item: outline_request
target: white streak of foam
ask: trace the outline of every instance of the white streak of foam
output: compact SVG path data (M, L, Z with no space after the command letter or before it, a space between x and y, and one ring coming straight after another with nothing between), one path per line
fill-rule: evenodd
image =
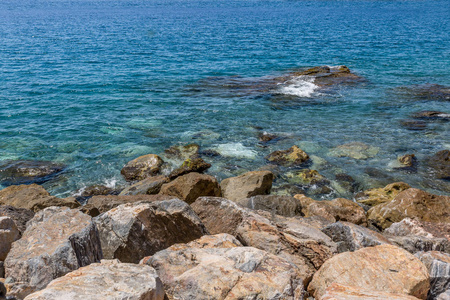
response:
M283 94L296 96L301 97L311 97L316 91L320 87L313 83L315 78L308 76L298 76L283 83L279 89L279 93Z

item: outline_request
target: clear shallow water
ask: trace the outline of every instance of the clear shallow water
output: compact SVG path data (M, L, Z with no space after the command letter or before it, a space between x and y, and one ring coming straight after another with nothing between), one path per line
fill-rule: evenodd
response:
M389 164L402 154L415 153L420 161L440 150L450 149L449 122L432 122L424 132L407 130L399 124L412 113L422 110L437 110L450 113L450 101L417 101L398 87L429 83L450 85L450 1L161 1L7 1L0 2L0 159L33 159L58 161L69 165L64 175L43 185L56 195L70 195L80 188L94 183L123 184L119 170L129 160L147 153L160 153L173 144L197 142L205 149L238 149L237 157L207 158L213 164L210 173L222 178L265 165L264 156L273 151L297 144L309 154L325 158L332 166L319 171L331 179L336 172L344 171L359 181L363 188L381 184L379 177L405 181L414 186L445 194L450 192L449 182L434 180L424 167L416 175L390 170ZM278 76L303 67L346 64L353 71L366 79L365 83L340 87L329 93L322 93L303 83L292 86L285 94L252 87L251 83ZM376 157L363 161L329 156L331 147L358 140L381 148ZM258 128L287 138L266 147L258 146ZM378 169L383 175L369 177L367 167ZM236 88L250 83L251 88Z

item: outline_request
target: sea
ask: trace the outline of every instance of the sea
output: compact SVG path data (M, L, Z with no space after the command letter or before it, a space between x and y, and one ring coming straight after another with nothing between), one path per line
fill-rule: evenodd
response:
M449 180L437 179L425 161L438 151L450 149L450 100L418 97L418 90L429 87L450 85L450 0L444 0L375 0L226 0L1 0L0 5L0 161L17 160L41 160L61 163L66 166L64 172L43 185L51 194L63 197L79 194L86 186L101 184L116 188L126 186L119 170L129 161L139 156L151 153L163 156L169 146L195 143L208 153L220 154L202 157L213 166L206 172L221 179L266 167L268 153L296 145L313 158L312 167L332 182L337 174L347 174L355 180L358 191L400 181L434 193L450 195ZM276 79L310 67L344 65L364 80L351 84L341 84L325 89L314 83L314 78L300 76L281 81ZM377 148L376 155L362 159L336 155L337 146L355 142ZM416 171L398 169L397 157L414 153L418 163ZM410 117L419 111L439 111L448 117L437 120L423 121ZM261 142L258 137L265 133L277 136L272 142ZM273 187L284 185L283 174L290 169L282 169ZM334 191L330 197L341 196L345 191Z

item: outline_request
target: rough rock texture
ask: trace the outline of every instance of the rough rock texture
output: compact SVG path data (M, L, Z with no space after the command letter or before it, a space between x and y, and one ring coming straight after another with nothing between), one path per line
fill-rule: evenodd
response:
M345 221L360 225L367 226L367 221L364 209L354 202L350 200L342 198L338 198L331 201L323 200L325 201L317 201L307 197L304 195L298 194L293 196L300 201L302 209L302 214L306 217L316 216L320 216L332 222L341 221Z
M450 178L450 150L443 150L438 152L428 159L428 166L433 169L436 178L449 180Z
M71 208L75 208L80 206L81 204L76 201L75 198L66 198L64 199L55 197L50 195L43 187L36 184L27 185L10 186L0 191L0 205L10 205L14 207L21 208L29 209L35 212L51 206L65 206Z
M77 210L59 207L49 207L39 212L29 221L28 226L21 239L13 243L12 248L5 261L6 276L12 278L15 284L23 284L29 286L28 292L42 289L52 280L91 263L98 261L103 257L97 230L90 217Z
M97 208L100 213L108 212L111 209L123 204L130 203L145 201L145 202L149 202L165 200L173 199L175 197L164 195L133 195L119 196L112 195L108 196L95 196L89 199L86 205L89 205Z
M26 228L26 224L29 220L33 218L34 214L34 212L28 209L21 208L17 208L9 205L0 205L0 216L5 216L9 217L13 220L20 232L20 234L24 232Z
M0 261L4 261L11 248L11 244L15 241L20 238L20 233L17 227L12 219L6 216L1 216L0 219Z
M290 148L291 149L285 150L279 150L272 153L267 156L266 159L271 162L281 165L286 166L298 166L304 163L309 160L309 155L297 146L295 145Z
M290 172L287 175L288 179L289 177L289 182L302 185L306 185L321 184L325 183L329 184L330 183L328 179L327 179L316 170L306 169L302 169L302 170Z
M374 206L387 202L389 202L395 198L399 193L410 188L408 184L401 182L396 182L388 185L383 188L378 188L370 189L360 193L356 196L357 202L365 205Z
M129 262L136 263L145 256L151 255L176 243L182 243L191 241L200 237L208 233L200 220L186 203L178 199L172 199L163 201L130 203L121 205L105 213L98 216L94 220L98 228L104 257L108 259L116 258L123 262Z
M102 260L101 263L95 263L72 272L49 283L45 289L27 296L25 300L56 300L63 299L68 300L95 299L102 300L106 299L125 300L163 300L165 295L162 283L154 269L148 266L125 263L121 263L116 260Z
M248 172L236 177L227 178L223 180L220 184L223 196L224 197L233 201L235 201L251 197L252 196L269 194L272 186L272 182L274 178L273 172L268 171L251 171L253 172Z
M198 155L200 147L198 144L190 144L186 145L178 146L173 146L169 148L164 151L165 155L169 158L176 159L186 160L190 158L194 158Z
M157 176L149 177L134 184L126 188L119 194L120 196L129 195L149 194L149 195L153 194L157 194L159 193L162 186L164 184L169 182L169 178L165 176L161 175Z
M170 173L168 177L171 179L175 179L177 177L193 172L201 173L205 171L211 167L211 164L205 162L203 159L199 158L190 158L186 160L185 160L181 166Z
M338 244L338 253L350 251L355 251L365 247L369 247L384 244L392 244L389 240L381 234L364 227L359 226L352 223L346 222L336 222L325 227L322 231L330 237Z
M430 277L430 285L431 287L428 296L429 300L435 299L441 294L450 289L450 255L441 252L435 251L428 252L420 252L415 254L425 265L427 267Z
M162 186L160 192L161 195L165 195L174 196L183 200L190 204L194 202L198 197L203 196L221 196L221 192L219 184L216 179L212 176L193 172L179 177L173 181Z
M388 293L381 291L375 291L365 290L361 288L357 288L349 286L332 283L325 291L324 295L319 300L418 300L418 298L411 296L403 294L398 294Z
M160 169L164 162L158 155L152 154L141 156L129 162L122 168L121 173L127 181L143 180L148 177L153 176L159 173Z
M450 300L450 289L446 291L438 296L437 296L436 300Z
M340 66L318 66L299 72L295 72L291 75L296 76L309 76L314 77L314 83L322 87L332 86L340 84L353 83L364 80L361 77L351 72L347 66L342 65Z
M0 182L4 185L12 185L36 183L43 183L50 180L63 171L65 167L64 165L52 162L46 161L13 160L3 161L0 165Z
M240 205L247 208L254 210L263 210L279 215L288 217L292 217L296 215L301 215L301 208L299 200L293 197L289 196L267 195L259 195L248 198L237 200L235 202Z
M352 142L346 144L340 145L330 151L330 156L344 157L348 157L359 160L363 159L367 159L373 157L377 155L379 151L378 147L371 146L361 142Z
M159 252L149 258L144 259L142 263L155 267L163 283L167 295L170 300L175 299L301 299L304 292L301 275L298 269L285 260L261 250L250 247L211 247L211 243L206 247L197 247L203 243L194 242L186 245L176 245L168 249Z
M402 220L407 217L413 218L417 218L423 221L441 223L450 223L450 197L434 195L418 189L410 188L398 194L392 201L375 206L368 211L368 221L378 228L385 229L394 223Z
M417 159L414 154L408 154L398 157L398 162L402 164L405 167L414 167L417 163Z
M346 285L371 291L377 291L410 295L425 300L430 287L428 271L423 263L411 254L404 250L395 246L389 245L379 245L379 246L364 248L354 252L345 252L337 255L326 261L317 273L315 273L313 279L309 285L308 290L316 299L320 299L325 293L325 290L334 282L339 284Z
M109 187L102 185L94 185L92 186L86 187L81 193L80 197L90 197L98 195L109 195L115 193L115 190Z
M236 237L245 246L249 246L264 250L281 257L295 264L300 270L305 284L309 281L313 273L328 259L336 252L336 244L332 242L330 238L324 234L318 229L297 218L287 218L262 211L257 213L242 207L231 201L223 198L205 197L201 197L191 205L206 227L211 234L222 233L227 233ZM270 221L267 217L271 217Z

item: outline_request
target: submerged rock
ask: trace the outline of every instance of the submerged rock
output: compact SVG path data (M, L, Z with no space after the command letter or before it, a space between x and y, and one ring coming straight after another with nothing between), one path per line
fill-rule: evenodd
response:
M163 184L167 183L170 181L168 177L161 175L157 176L149 177L130 186L126 188L119 194L120 196L131 195L158 194Z
M160 172L160 169L164 162L158 155L152 154L146 154L148 155L141 156L129 162L122 168L121 173L127 181L131 181L142 180L148 177L156 175Z
M438 111L421 111L415 113L410 117L414 118L428 120L439 120L446 121L450 120L450 114Z
M426 84L422 85L417 85L410 88L409 89L409 90L416 99L421 100L429 100L446 101L450 101L450 87L437 84Z
M404 170L414 172L418 171L417 170L417 159L415 155L413 154L408 154L401 156L397 159L401 166L394 168L400 170Z
M309 285L308 290L316 299L320 299L326 293L326 289L333 283L359 288L370 291L376 291L409 295L425 300L430 286L428 272L424 264L418 259L403 249L390 245L379 245L379 246L363 248L354 252L345 252L337 255L326 261L317 273L315 273L313 279Z
M4 261L11 248L12 243L20 238L20 233L17 227L12 219L6 216L0 216L0 261Z
M171 180L183 175L193 172L201 173L205 171L211 167L211 164L205 162L203 159L199 158L192 158L185 160L182 165L178 168L172 171L168 176Z
M151 255L176 243L182 243L189 242L202 236L208 233L204 226L189 206L183 201L176 199L158 201L147 203L143 202L124 204L98 216L94 220L98 228L99 233L104 256L107 259L111 259L116 258L123 262L129 262L136 263L144 257Z
M266 159L271 162L281 165L286 166L297 166L301 165L307 161L309 160L309 158L308 154L299 148L299 147L295 145L290 148L291 149L285 150L279 150L272 153L267 156Z
M233 201L236 201L248 198L253 196L269 194L272 186L272 182L274 178L273 172L268 171L251 171L253 172L248 172L236 177L227 178L221 181L220 186L222 192L222 196Z
M427 124L425 121L419 120L409 119L404 120L400 121L400 125L406 129L409 130L415 131L419 131L427 129Z
M144 263L155 268L160 276L169 299L293 299L301 299L304 292L301 274L298 269L287 261L265 251L250 247L240 247L233 243L233 238L228 235L229 244L221 248L222 242L210 242L207 247L203 247L204 243L195 241L188 244L178 244L157 253L151 257L143 260ZM209 239L218 239L223 240L227 235L210 236Z
M47 161L14 160L8 160L0 163L0 183L4 185L15 185L36 183L40 184L50 180L62 172L65 168L65 166L61 164Z
M43 187L36 184L27 185L10 186L0 191L0 205L10 205L14 207L29 209L35 212L51 206L65 206L71 208L78 208L81 204L76 201L75 198L58 198L49 194Z
M415 256L419 258L423 262L427 268L430 275L430 290L428 294L428 299L436 299L439 295L444 293L450 289L450 255L448 254L436 251L432 251L428 252L424 252L416 253Z
M18 208L8 205L0 205L0 216L6 216L11 218L14 222L18 229L21 234L25 231L27 222L34 217L34 212L31 210L22 208Z
M435 177L439 179L443 179L450 180L450 150L443 150L438 152L432 156L428 159L428 166L432 169L433 169Z
M91 263L99 261L103 257L98 232L90 217L77 210L59 207L49 207L37 213L29 223L21 239L13 243L12 247L5 261L6 276L11 278L14 285L25 285L18 290L25 290L29 293L42 289L52 280Z
M360 142L353 142L341 145L340 145L330 151L330 156L343 157L348 157L360 160L371 158L377 155L380 149L376 147Z
M197 144L187 144L189 145L185 145L173 146L165 150L164 153L168 158L181 160L185 160L195 158L197 157L199 152L200 146Z
M384 203L389 202L397 196L401 192L410 188L410 186L403 182L396 182L388 185L383 188L376 188L367 190L363 192L359 193L355 196L357 202L365 205L374 206Z
M92 300L96 299L101 300L105 299L126 300L163 300L165 294L162 283L154 269L148 266L125 263L121 263L116 260L102 260L101 263L95 263L72 272L49 283L45 289L27 296L25 300L56 300L60 299L71 300L87 299Z
M362 80L361 77L351 72L347 66L342 65L340 66L321 66L310 68L304 71L296 72L291 75L296 76L310 76L314 78L314 84L324 87L324 86L328 86L340 84L351 83L357 82Z

